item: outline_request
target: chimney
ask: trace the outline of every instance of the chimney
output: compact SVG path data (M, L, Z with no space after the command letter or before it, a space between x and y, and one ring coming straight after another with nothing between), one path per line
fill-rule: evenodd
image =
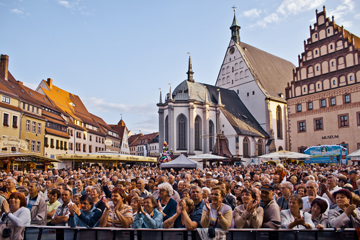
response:
M8 70L9 56L7 55L1 55L0 66L0 74L2 74L4 76L5 80L8 80Z
M48 78L47 81L47 83L50 89L52 89L52 85L53 81L51 78Z

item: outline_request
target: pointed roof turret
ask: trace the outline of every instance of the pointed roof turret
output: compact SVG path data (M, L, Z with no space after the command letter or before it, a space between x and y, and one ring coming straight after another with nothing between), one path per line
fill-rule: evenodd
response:
M189 60L188 71L187 73L188 77L187 81L194 82L193 76L194 72L192 71L192 67L191 56L189 56Z
M240 38L239 31L241 27L240 26L237 21L235 12L236 12L235 8L237 7L233 7L234 9L234 16L232 24L230 28L231 30L231 37L233 40L235 42L239 44L240 44Z

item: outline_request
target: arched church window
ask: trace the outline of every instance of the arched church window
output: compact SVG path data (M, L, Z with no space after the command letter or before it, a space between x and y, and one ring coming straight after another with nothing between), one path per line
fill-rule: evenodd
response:
M186 150L186 118L182 113L178 118L177 130L178 142L178 149L182 150Z
M278 151L282 151L283 150L282 146L279 146Z
M262 139L259 139L257 143L258 152L258 156L264 155L263 154L263 143Z
M166 116L165 121L165 140L168 144L169 143L168 138L168 116Z
M198 115L195 119L195 150L201 150L201 137L200 139L201 133L201 119Z
M213 150L214 140L214 136L213 138L214 132L214 124L212 120L210 120L209 123L209 150L211 151Z
M282 116L281 107L278 105L276 109L276 116L277 132L277 138L281 139L283 138L282 135Z
M243 156L244 158L248 158L250 157L249 144L249 140L246 136L243 140Z

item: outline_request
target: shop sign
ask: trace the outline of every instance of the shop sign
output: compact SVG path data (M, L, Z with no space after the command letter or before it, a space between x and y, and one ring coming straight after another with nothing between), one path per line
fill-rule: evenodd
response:
M338 139L339 137L339 135L330 135L326 136L322 136L323 141L325 139Z
M29 144L24 140L13 137L8 137L4 138L1 138L0 144L0 148L7 148L7 147L11 148L11 147L23 149L25 151L29 151Z

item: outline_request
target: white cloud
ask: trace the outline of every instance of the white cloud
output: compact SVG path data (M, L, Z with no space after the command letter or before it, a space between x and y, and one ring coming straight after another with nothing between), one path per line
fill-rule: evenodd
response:
M15 8L16 9L12 9L11 12L16 14L20 14L18 15L23 14L23 11L20 10Z
M300 0L302 1L296 0L283 0L283 1L277 10L277 13L281 14L285 16L298 14L302 12L312 10L325 4L326 0Z
M27 82L23 82L23 86L24 84L25 86L34 90L38 87L38 84L34 83Z
M57 2L59 3L59 4L67 8L70 8L70 3L68 1L64 1L62 0Z
M255 9L247 10L249 11L244 11L243 14L245 17L256 18L254 17L259 17L262 12L262 10L254 8Z
M353 17L356 19L360 19L360 14L357 14Z
M134 105L127 105L120 103L109 103L104 100L105 99L100 99L95 97L91 97L89 98L83 98L85 105L90 107L99 111L107 112L114 111L124 113L131 113L139 115L146 115L152 113L157 112L157 110L156 103L150 104L150 103Z
M353 11L355 7L355 2L354 4L353 0L341 0L342 3L335 8L337 9L328 9L327 12L327 16L330 17L334 16L335 18L335 22L340 25L344 25L344 27L348 27L352 26L352 21L345 21L344 18L345 17L349 14L347 13L353 12ZM354 18L360 18L360 14L358 14L354 16L356 17Z

